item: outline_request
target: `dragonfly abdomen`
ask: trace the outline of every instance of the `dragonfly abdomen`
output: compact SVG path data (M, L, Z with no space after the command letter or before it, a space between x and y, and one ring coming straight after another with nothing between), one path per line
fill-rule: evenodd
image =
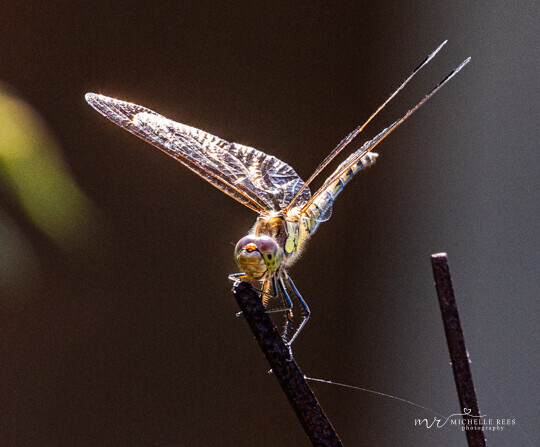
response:
M319 224L329 219L332 213L332 206L335 199L355 174L361 170L374 164L374 163L379 154L368 152L348 169L342 173L334 180L324 186L324 192L311 202L306 205L302 211L304 216L303 223L309 233L312 234L317 230ZM338 167L334 173L329 178L334 178L335 173L340 173L352 160L359 153L355 152L342 163Z

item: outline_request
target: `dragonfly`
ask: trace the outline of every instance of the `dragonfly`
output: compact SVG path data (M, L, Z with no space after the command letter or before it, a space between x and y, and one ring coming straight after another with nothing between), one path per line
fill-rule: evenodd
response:
M373 165L379 155L371 151L428 100L469 62L469 57L453 70L412 108L404 115L365 143L345 159L313 195L308 187L321 172L367 125L443 47L445 41L426 57L376 111L361 125L357 127L342 140L319 165L305 183L291 166L275 157L251 147L226 141L205 131L173 121L149 109L136 104L93 93L86 93L85 100L106 118L161 150L231 197L259 214L254 226L235 246L234 258L241 271L228 277L235 282L245 281L258 284L258 291L268 313L282 312L286 321L282 336L289 347L305 326L311 314L310 309L289 275L287 270L297 259L322 222L326 221L331 217L334 200L356 173ZM293 300L300 305L301 319L292 330Z

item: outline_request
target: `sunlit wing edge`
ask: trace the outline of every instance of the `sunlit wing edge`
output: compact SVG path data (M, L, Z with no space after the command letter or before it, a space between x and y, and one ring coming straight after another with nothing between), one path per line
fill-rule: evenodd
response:
M156 147L184 165L208 182L247 207L257 212L260 212L268 208L261 203L258 197L245 191L239 189L225 178L216 176L215 174L192 162L180 153L171 150L161 143L138 131L137 126L133 120L140 114L147 114L157 118L168 121L174 124L179 124L147 108L131 103L102 95L91 93L87 93L84 98L92 107L114 123ZM132 108L138 111L130 115L125 114L121 110L121 106Z

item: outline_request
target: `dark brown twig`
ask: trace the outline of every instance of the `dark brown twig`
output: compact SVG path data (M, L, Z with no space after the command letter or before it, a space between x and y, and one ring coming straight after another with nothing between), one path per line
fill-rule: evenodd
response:
M469 447L485 447L486 443L481 421L480 414L470 368L468 352L467 352L454 292L446 253L440 253L431 255L431 260L442 317L456 385L461 408L464 414L463 418L465 426L471 429L465 431Z
M271 367L273 372L281 386L309 438L314 446L343 446L341 441L314 395L293 358L288 347L284 342L277 329L266 312L258 295L248 283L241 282L234 287L234 295L242 312Z

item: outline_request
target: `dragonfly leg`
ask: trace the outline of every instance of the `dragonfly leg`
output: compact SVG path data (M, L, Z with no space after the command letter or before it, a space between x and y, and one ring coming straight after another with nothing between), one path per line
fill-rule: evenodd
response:
M290 344L292 340L289 342L289 334L291 327L293 323L293 314L292 310L291 310L293 306L291 298L288 291L282 278L280 278L279 282L281 290L285 299L286 303L291 306L289 308L285 307L282 309L286 310L285 318L286 320L283 330L283 334L282 335L285 342L290 351ZM292 350L291 352L291 359L292 357Z
M234 273L229 275L228 278L230 280L236 283L236 282L240 282L244 280L247 280L247 276L244 272L240 272L238 273Z
M270 298L274 298L278 296L278 291L275 276L270 279L264 279L262 290L258 290L261 294L266 296L261 296L265 308L267 307L267 303Z
M273 282L273 292L268 292L266 286L269 280L267 279L262 280L263 284L262 290L254 287L253 286L253 290L269 297L273 298L277 296L277 286ZM236 273L228 275L228 279L236 283L243 281L248 282L254 281L245 274L246 273L241 272L240 273Z
M270 298L274 298L278 296L277 284L276 283L276 278L272 277L271 281L268 278L263 281L262 289L253 288L254 291L258 292L265 308L267 303ZM235 282L235 287L238 282L243 281L249 281L249 279L245 273L241 272L239 273L231 274L228 278ZM242 315L241 311L234 314L238 317ZM269 286L272 286L272 291L269 291Z
M285 312L287 321L283 332L283 336L286 341L289 328L292 322L292 310L293 304L281 278L277 279L274 275L272 278L268 278L264 280L262 290L253 289L261 293L261 299L265 308L265 313L270 313ZM281 297L281 305L277 307L269 307L268 303L271 298L276 298ZM279 285L279 290L282 292L278 292L278 283ZM240 315L241 313L236 314Z
M283 301L283 305L279 307L271 308L267 308L266 311L268 313L283 312L288 311L286 312L291 312L293 305L291 300L284 286L282 278L278 278L277 282L275 276L272 279L274 291L275 291L275 296L277 296L277 287L276 283L278 283L280 289L282 293Z
M304 311L302 322L292 337L287 343L290 346L292 343L300 333L303 328L307 322L310 316L310 310L307 304L303 298L298 291L295 285L289 275L286 276L287 281L291 288L295 296L300 303Z

